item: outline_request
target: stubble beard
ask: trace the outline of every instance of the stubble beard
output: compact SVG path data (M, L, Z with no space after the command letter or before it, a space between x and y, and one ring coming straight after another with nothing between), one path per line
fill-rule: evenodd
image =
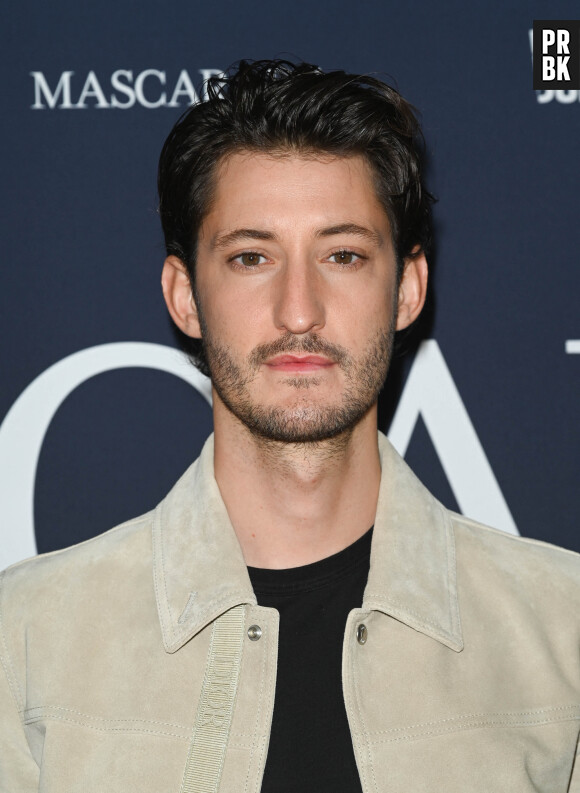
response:
M362 356L355 360L345 348L330 343L316 334L298 335L288 333L271 343L258 346L251 353L243 366L239 365L226 347L213 338L204 320L200 317L202 336L213 385L222 402L237 419L255 436L267 441L290 444L312 444L348 436L375 403L386 378L392 351L394 335L394 318L391 326L380 330L369 342ZM262 364L273 356L287 353L320 354L332 360L344 372L346 384L339 402L332 404L317 404L314 398L309 398L309 391L319 385L320 379L315 376L293 376L284 379L285 386L295 389L298 400L290 406L270 406L258 403L252 399L249 387L257 375Z

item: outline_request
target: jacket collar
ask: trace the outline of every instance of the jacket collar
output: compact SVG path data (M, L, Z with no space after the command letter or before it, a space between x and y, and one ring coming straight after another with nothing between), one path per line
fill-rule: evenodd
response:
M175 652L200 630L226 611L240 604L257 604L241 550L214 477L213 463L214 447L211 435L199 456L153 513L153 561L156 598L165 647L168 652ZM419 481L383 435L378 433L382 475L372 546L370 571L362 608L383 612L458 652L463 646L458 610L453 529L448 514Z
M394 449L386 437L379 432L379 449L382 473L372 545L370 570L362 608L383 612L458 652L463 649L463 644L458 603L454 533L449 513L429 492Z
M226 611L240 604L256 604L257 600L253 591L242 552L215 480L213 463L214 453L213 434L204 445L201 455L185 473L155 510L153 520L153 560L155 591L165 648L169 652L175 652L204 627Z

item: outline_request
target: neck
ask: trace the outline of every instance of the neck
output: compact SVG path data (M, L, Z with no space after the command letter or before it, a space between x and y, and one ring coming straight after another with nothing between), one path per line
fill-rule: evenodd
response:
M342 435L321 442L293 444L271 441L255 436L235 418L214 393L215 458L214 463L216 480L247 564L254 567L277 568L296 567L314 562L338 552L360 538L374 523L380 479L380 465L378 451L376 405L371 409L355 427Z

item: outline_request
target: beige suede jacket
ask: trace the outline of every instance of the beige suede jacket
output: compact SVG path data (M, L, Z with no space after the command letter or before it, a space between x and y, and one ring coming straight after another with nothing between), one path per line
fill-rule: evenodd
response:
M213 476L213 443L211 437L199 458L155 511L75 547L24 562L3 573L0 594L0 792L5 793L184 793L193 791L235 793L259 791L267 751L276 680L278 613L257 605L240 549ZM445 510L425 489L381 435L382 480L373 540L370 573L362 605L354 603L345 628L343 656L343 690L358 768L365 793L420 793L424 791L505 793L580 791L580 762L574 767L580 724L580 557L558 548L496 532Z

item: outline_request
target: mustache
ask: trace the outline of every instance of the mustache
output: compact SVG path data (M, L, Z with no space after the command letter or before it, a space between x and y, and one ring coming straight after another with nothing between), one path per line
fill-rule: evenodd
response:
M287 332L277 340L257 346L249 356L249 362L251 366L257 368L271 358L277 355L288 353L320 354L344 368L348 368L350 361L350 357L347 351L339 345L333 344L314 333L303 335L297 335Z

